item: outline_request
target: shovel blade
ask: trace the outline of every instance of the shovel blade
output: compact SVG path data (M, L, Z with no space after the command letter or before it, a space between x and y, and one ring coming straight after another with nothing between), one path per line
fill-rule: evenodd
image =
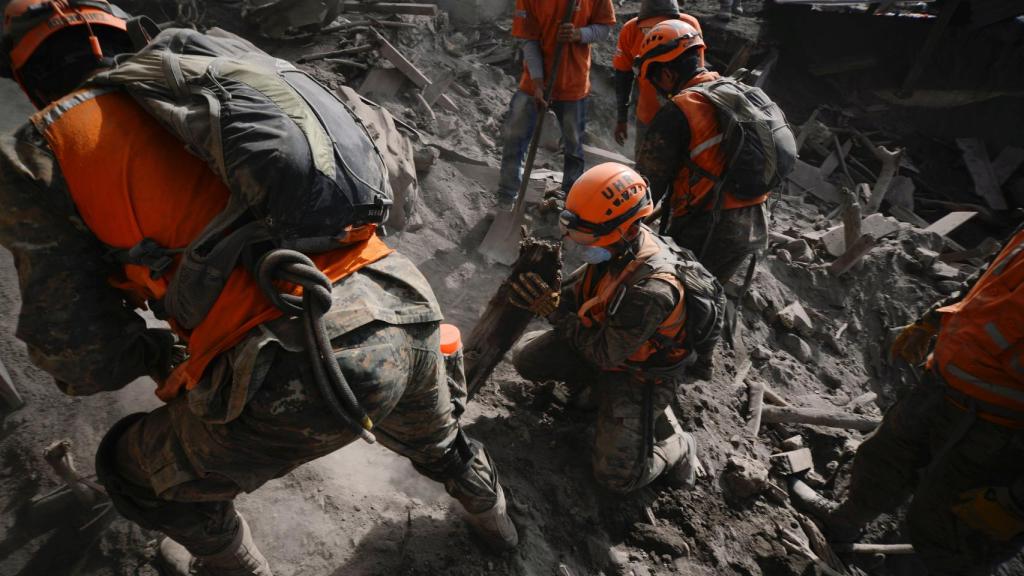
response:
M518 249L520 242L519 224L517 220L515 211L498 211L484 239L477 249L486 259L506 265L512 265L518 257Z

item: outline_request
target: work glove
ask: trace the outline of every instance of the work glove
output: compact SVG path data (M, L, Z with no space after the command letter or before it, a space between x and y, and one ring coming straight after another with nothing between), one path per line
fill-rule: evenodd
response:
M1024 516L1007 487L982 487L961 493L958 497L958 502L951 508L954 515L971 528L978 531L999 542L1007 542L1024 533Z
M511 282L510 287L509 302L515 306L528 310L541 317L547 317L557 309L560 302L560 292L553 289L535 272L520 273L521 274Z
M617 122L614 129L613 135L616 142L620 145L624 144L628 136L628 126L627 122Z
M559 25L557 37L558 42L567 43L579 43L582 39L582 34L580 29L575 27L572 23L564 23Z
M932 338L939 332L939 325L938 321L920 320L920 321L904 326L895 339L890 349L890 358L901 358L913 366L921 364L925 359L929 351Z

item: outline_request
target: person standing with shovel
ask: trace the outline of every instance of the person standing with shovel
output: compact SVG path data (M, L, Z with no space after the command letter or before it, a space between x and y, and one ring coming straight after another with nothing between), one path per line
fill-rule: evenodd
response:
M584 171L583 142L586 120L586 99L590 89L589 77L591 52L590 44L607 39L616 20L611 0L516 0L512 29L513 36L522 41L524 67L518 90L513 94L503 126L504 139L498 195L498 209L507 211L512 209L523 178L523 161L536 126L541 124L547 108L555 112L562 132L564 159L562 190L564 195ZM531 166L526 166L527 177Z

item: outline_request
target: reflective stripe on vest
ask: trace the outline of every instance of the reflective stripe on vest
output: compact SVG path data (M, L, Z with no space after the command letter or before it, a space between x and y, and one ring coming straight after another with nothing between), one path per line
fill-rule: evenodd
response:
M942 325L931 361L949 387L978 400L981 405L989 404L1020 413L1024 422L1024 372L1021 368L1021 359L1024 354L1024 242L1024 229L1015 234L966 296L960 302L938 309L942 314ZM978 415L1006 425L1006 418L985 413L983 407Z
M231 192L201 159L193 155L125 93L102 91L78 91L36 114L32 119L51 147L82 220L102 243L116 249L129 249L147 237L167 248L184 248L225 207ZM249 273L239 267L233 272L206 319L189 333L171 322L180 338L188 341L190 356L156 392L160 398L168 402L184 388L194 387L211 361L240 341L253 328L282 314L271 305ZM374 235L369 240L313 257L314 262L334 282L392 252ZM133 304L140 305L140 300L158 300L163 297L176 264L167 276L154 280L146 267L128 264L111 284L127 293Z
M659 326L655 336L644 343L626 359L628 363L641 364L650 360L657 353L664 352L664 357L658 359L660 364L673 365L683 360L688 352L682 345L686 337L685 324L686 319L685 290L681 280L673 273L657 271L637 277L642 267L664 248L654 239L650 231L642 229L643 238L637 256L617 275L606 274L596 279L596 266L588 266L580 283L577 299L578 309L577 314L582 324L587 327L603 324L609 315L613 314L618 305L617 298L621 298L626 288L651 278L655 278L667 282L676 288L680 297L675 307ZM614 370L624 370L624 366Z
M722 177L727 161L723 145L724 135L721 131L716 107L702 95L685 90L693 86L718 79L720 75L711 71L697 75L685 85L682 91L671 99L686 117L690 133L690 160L704 171L716 177ZM680 167L674 182L672 215L679 217L704 204L702 208L706 212L714 209L714 202L703 202L716 184L713 180L703 176L685 164ZM739 199L726 191L722 209L733 209L760 204L767 200L768 193L754 199Z

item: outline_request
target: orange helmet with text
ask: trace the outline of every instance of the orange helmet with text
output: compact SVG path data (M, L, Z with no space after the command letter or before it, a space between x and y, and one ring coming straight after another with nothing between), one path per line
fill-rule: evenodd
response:
M619 163L604 163L587 170L574 184L568 194L564 210L560 216L560 226L565 234L576 243L588 246L609 246L629 237L629 231L641 219L654 213L647 182L633 169Z
M44 43L53 35L71 27L86 26L90 51L98 59L103 58L103 51L95 30L100 27L114 29L126 33L129 15L117 7L104 0L11 0L4 9L2 48L2 75L21 81L19 72Z
M705 45L700 31L684 20L672 19L663 21L655 25L645 36L636 60L639 66L639 77L649 79L647 75L650 64L657 62L666 63L674 60L689 50L697 50L700 58L700 65L704 66L704 55Z

